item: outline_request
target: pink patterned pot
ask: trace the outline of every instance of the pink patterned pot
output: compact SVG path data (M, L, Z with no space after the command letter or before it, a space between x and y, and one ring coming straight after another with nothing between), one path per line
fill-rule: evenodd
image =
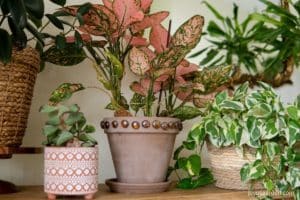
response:
M83 195L85 199L93 199L94 194L98 191L98 147L46 147L44 155L45 164L44 169L44 190L48 195L48 199L56 199L56 195Z

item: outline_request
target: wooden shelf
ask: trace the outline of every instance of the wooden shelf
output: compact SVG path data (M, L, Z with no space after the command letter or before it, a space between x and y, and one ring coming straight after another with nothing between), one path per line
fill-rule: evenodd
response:
M110 193L105 185L99 185L99 191L96 196L95 200L201 200L247 200L249 199L247 191L238 191L218 189L213 186L208 186L194 190L180 190L174 188L167 192L163 193L156 194L138 195L120 194L114 193ZM10 194L0 195L0 200L45 200L46 196L43 191L43 186L27 186L25 187L20 187L20 192L14 194ZM69 197L69 198L63 197L65 198L57 198L60 199L79 199L72 197L74 198Z

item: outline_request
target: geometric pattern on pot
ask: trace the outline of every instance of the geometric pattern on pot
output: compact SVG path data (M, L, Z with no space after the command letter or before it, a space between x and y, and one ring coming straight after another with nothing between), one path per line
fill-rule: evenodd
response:
M46 147L44 154L45 163L44 172L44 192L59 195L82 195L96 193L98 186L98 147Z

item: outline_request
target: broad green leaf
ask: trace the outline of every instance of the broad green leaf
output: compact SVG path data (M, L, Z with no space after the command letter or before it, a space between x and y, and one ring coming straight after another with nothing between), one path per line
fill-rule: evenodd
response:
M201 115L202 113L199 109L192 106L180 106L175 109L171 115L173 117L180 119L182 121L192 119Z
M44 44L44 39L41 34L41 33L38 32L38 31L32 24L28 23L26 25L26 29L39 41L43 46Z
M132 110L136 113L142 108L144 107L145 103L144 97L141 95L137 93L134 93L134 94L131 100L130 101L130 106Z
M81 36L79 32L77 31L76 30L74 34L75 40L75 44L78 49L81 49L82 48L84 44Z
M83 113L79 112L75 112L77 113L70 113L68 117L65 121L66 124L71 126L72 125L76 123L82 119L83 115Z
M60 50L65 48L66 46L66 39L62 34L61 36L60 34L56 36L55 39L56 48Z
M27 22L26 7L25 9L24 1L22 0L9 0L8 2L7 0L11 16L17 26L22 30L26 26Z
M61 146L67 142L73 139L74 138L73 134L67 131L63 131L59 134L56 144L57 146Z
M229 110L238 111L243 111L245 109L243 104L237 101L226 100L224 101L219 105L221 109Z
M12 50L12 41L10 36L6 30L0 28L0 58L0 62L3 62L5 64L9 62L11 58Z
M296 122L292 120L290 122L289 120L288 126L288 130L286 132L286 138L288 142L289 146L293 146L296 142L296 141L300 139L299 137L300 135L300 125Z
M45 125L43 128L43 134L48 137L49 136L55 133L58 129L58 127L56 126L49 125Z
M47 62L62 66L71 66L76 65L82 62L87 57L83 49L77 49L75 45L70 43L67 43L65 48L63 49L58 49L54 46L51 47L47 50L45 52L43 56L43 59Z
M228 98L228 95L226 91L224 91L216 95L215 100L216 104L219 105L225 100Z
M269 117L272 113L272 111L273 111L271 106L265 103L261 103L256 105L249 111L249 115L252 116L253 116L257 118L265 118Z
M295 106L288 106L287 108L287 112L290 118L292 118L292 119L297 121L298 120L300 119L300 113L299 109Z
M173 156L173 160L178 160L179 156L179 155L182 151L183 149L184 151L184 146L182 145L178 147L175 151Z
M265 148L268 156L272 161L275 157L277 155L280 153L280 147L277 143L273 142L266 142L264 145Z
M186 166L188 173L192 176L198 175L200 173L201 167L201 159L199 155L195 154L194 154L190 156L189 155Z
M50 113L58 110L58 107L49 105L46 104L46 105L41 106L39 110L39 112L44 113Z
M196 142L194 141L183 141L183 144L184 148L190 150L194 150L197 146L196 147Z
M89 133L94 133L96 130L94 126L90 125L86 125L84 129L84 132Z
M290 184L293 189L299 188L300 186L300 168L294 167L290 167L288 173L287 171L286 178L287 180Z
M248 179L250 171L250 166L247 162L246 164L244 164L240 171L240 175L241 179L243 182L248 181L249 177Z
M84 142L88 142L94 144L94 145L98 143L97 142L93 137L88 134L80 134L79 136L79 140L83 141Z
M111 63L113 68L114 73L120 80L123 76L124 72L124 67L123 65L117 57L113 54L108 51L106 51L105 54Z
M88 2L89 3L85 3L78 8L77 12L81 14L83 16L84 15L91 9L92 5L92 4Z
M263 184L266 189L270 192L271 190L272 192L275 186L272 180L270 179L266 179L268 180L263 181Z
M64 30L64 28L63 24L55 15L51 14L47 14L45 15L53 25L62 30Z
M24 0L25 7L27 12L31 15L38 19L42 19L44 15L44 1L40 0Z
M209 170L205 168L201 169L200 175L195 178L185 178L180 180L177 185L177 188L186 189L193 189L210 184L214 182L214 180L213 176Z
M204 140L206 135L205 128L201 125L196 125L189 131L188 135L188 139L195 141L197 145L201 144Z
M249 174L249 178L255 180L262 178L267 172L263 164L260 160L255 161L252 165L251 163Z

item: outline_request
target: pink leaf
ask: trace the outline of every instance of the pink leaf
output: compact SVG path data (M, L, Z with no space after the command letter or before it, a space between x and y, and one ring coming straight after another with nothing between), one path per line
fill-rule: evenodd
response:
M147 91L150 89L150 80L149 78L145 78L141 80L141 84L143 88ZM161 87L161 82L155 81L153 87L153 92L156 93L160 91Z
M132 72L137 75L141 76L145 74L150 68L150 62L148 57L146 53L143 51L135 47L133 47L129 53L128 60L129 58L129 65Z
M188 63L190 65L186 66L185 64L187 63L182 63L184 64L181 64L177 67L176 72L176 76L180 76L195 72L199 70L199 68L196 64Z
M141 7L144 12L148 12L146 11L150 10L150 7L153 1L154 0L141 0Z
M150 43L148 43L146 38L141 37L137 36L133 36L125 35L124 38L126 41L128 43L133 46L138 47L142 46L146 46Z
M147 94L147 90L144 88L143 88L141 84L137 82L133 82L130 86L131 90L138 94L143 95L141 96L146 96Z
M190 101L192 96L193 88L191 83L176 83L175 86L174 92L177 97L178 98L182 101Z
M106 7L111 10L113 9L112 2L111 0L102 0L105 7Z
M150 34L150 43L155 49L157 53L161 53L165 51L167 49L168 31L161 25L157 25L153 27Z
M82 35L81 33L81 37L84 42L91 42L92 39L90 35L88 34L83 33ZM67 36L66 38L66 42L69 43L74 43L75 41L75 37L73 36Z
M156 54L151 50L147 47L141 47L140 49L146 53L149 59L149 61L152 61L155 57L156 59Z
M134 0L114 0L113 3L113 10L120 24L125 28L129 26L131 24L135 22L142 21L143 17L144 19L144 14L141 9L139 4L138 1Z
M161 11L144 17L144 19L140 22L136 22L138 23L133 24L132 29L133 33L137 33L146 29L150 27L152 27L161 24L161 22L169 16L169 12L165 11Z

